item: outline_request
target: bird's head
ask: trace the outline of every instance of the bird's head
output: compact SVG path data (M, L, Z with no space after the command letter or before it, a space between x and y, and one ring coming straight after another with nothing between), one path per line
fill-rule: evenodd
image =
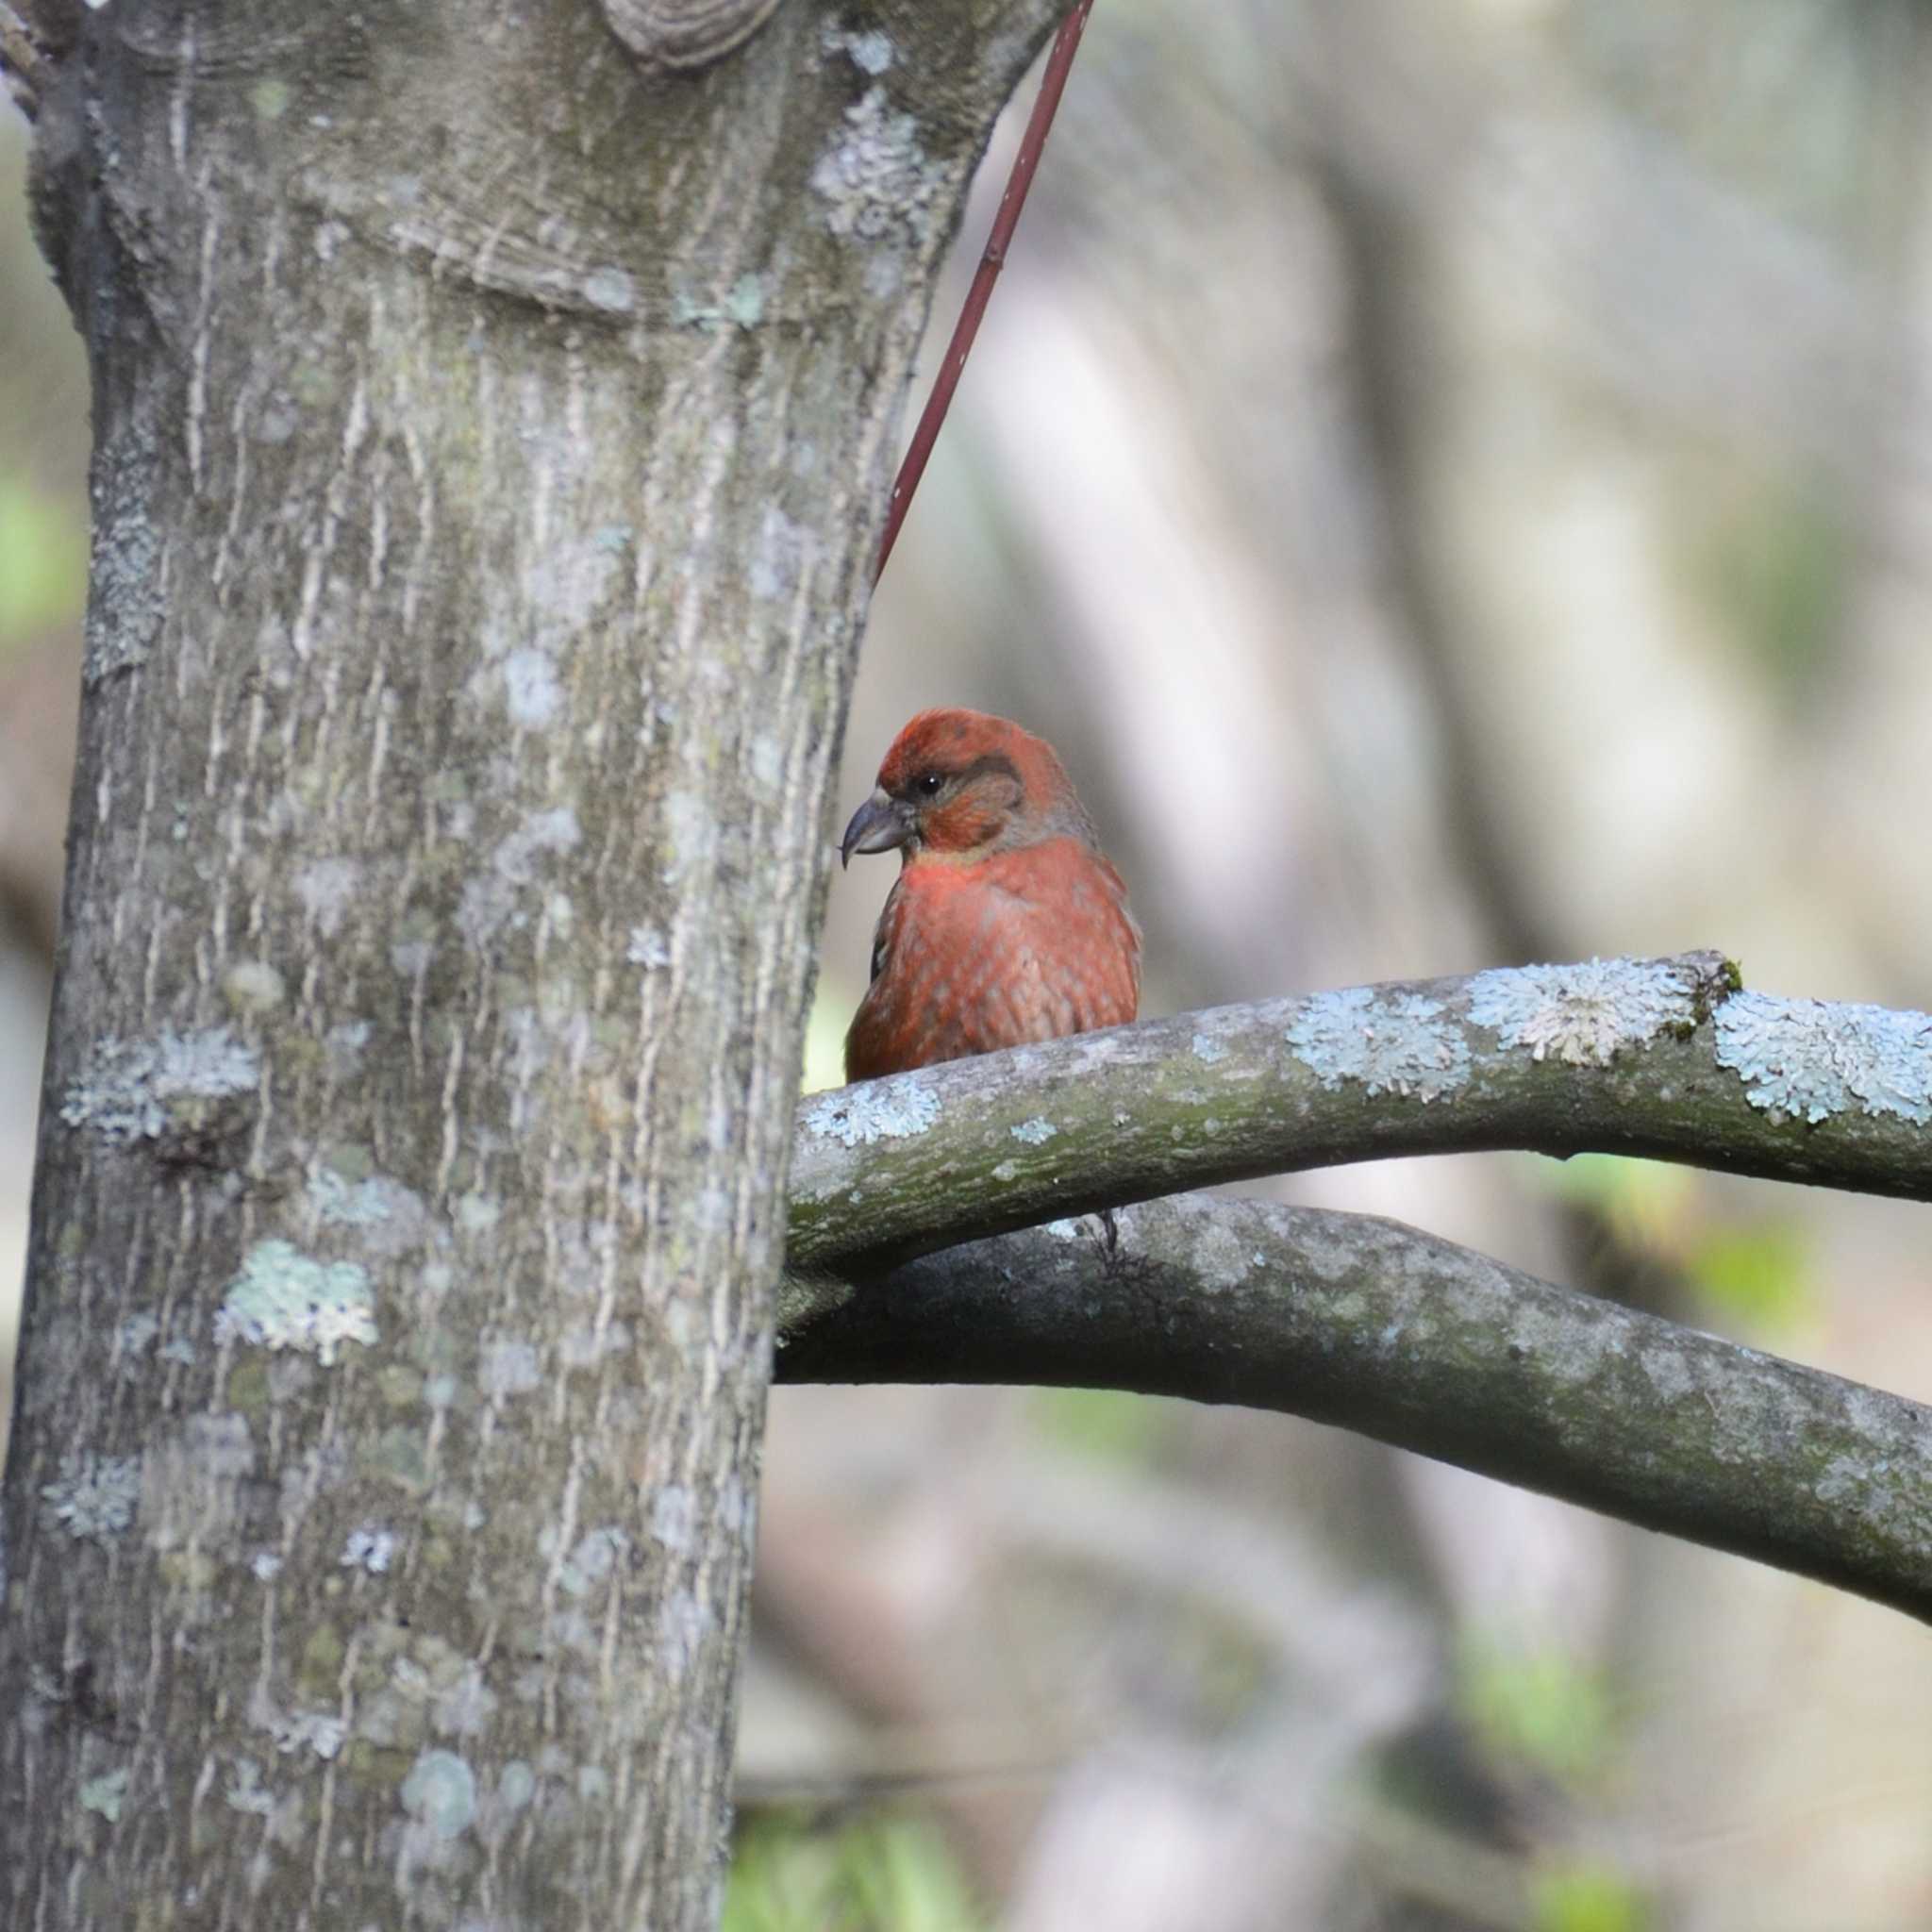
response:
M906 862L924 858L959 862L1065 835L1094 843L1092 827L1053 747L1009 721L972 710L943 708L919 713L901 730L879 767L875 790L851 819L841 843L841 864L853 856L899 849Z

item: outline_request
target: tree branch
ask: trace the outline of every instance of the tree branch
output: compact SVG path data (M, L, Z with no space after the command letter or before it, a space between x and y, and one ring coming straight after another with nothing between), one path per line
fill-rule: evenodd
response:
M1932 1015L1746 993L1718 954L1499 970L1462 978L1394 983L1216 1009L978 1058L811 1097L798 1110L791 1184L789 1265L836 1274L1063 1216L1260 1174L1396 1156L1522 1148L1558 1157L1593 1150L1680 1161L1740 1174L1932 1201Z
M983 1382L1108 1387L1293 1412L1831 1584L1932 1622L1932 1409L1548 1283L1396 1223L1334 1212L1187 1196L953 1248L858 1285L795 1279L782 1295L778 1380Z
M23 12L0 0L0 81L23 114L30 121L37 119L41 99L48 83L49 51L30 11Z

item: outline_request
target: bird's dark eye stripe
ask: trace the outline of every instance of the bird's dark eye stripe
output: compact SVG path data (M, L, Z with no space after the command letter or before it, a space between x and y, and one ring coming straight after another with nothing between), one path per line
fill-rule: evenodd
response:
M983 775L997 774L1005 776L1016 784L1020 783L1020 774L1012 760L1005 753L993 752L983 755L962 770L958 775L961 784L967 784Z
M1017 786L1021 783L1017 767L1005 753L987 753L955 773L931 768L908 778L895 796L932 799L949 786L965 787L981 777L991 774L1002 775Z

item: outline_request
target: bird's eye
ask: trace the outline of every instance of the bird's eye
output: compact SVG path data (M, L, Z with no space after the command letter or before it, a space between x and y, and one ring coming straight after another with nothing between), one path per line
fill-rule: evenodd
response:
M921 775L915 782L915 791L924 796L930 797L936 795L941 790L944 782L943 775L937 772L929 772Z

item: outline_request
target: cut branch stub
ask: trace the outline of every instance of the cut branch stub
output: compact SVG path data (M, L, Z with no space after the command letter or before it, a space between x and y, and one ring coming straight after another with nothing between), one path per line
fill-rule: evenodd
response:
M612 30L632 53L648 65L676 72L692 72L711 65L742 45L774 14L780 0L599 0L600 8Z

